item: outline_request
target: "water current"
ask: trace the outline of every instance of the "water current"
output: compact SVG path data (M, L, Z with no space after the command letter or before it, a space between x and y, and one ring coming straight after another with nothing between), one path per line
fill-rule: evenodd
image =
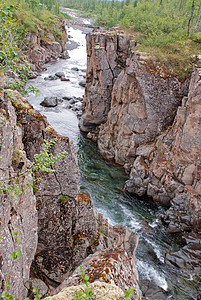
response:
M143 290L147 290L147 295L151 300L164 299L184 300L195 299L196 289L196 285L193 280L193 274L175 267L166 265L164 261L165 253L178 250L179 246L175 240L165 235L158 224L159 216L164 209L144 199L139 199L122 191L123 185L127 177L121 167L110 163L101 158L94 143L86 139L84 135L80 133L78 125L78 120L75 112L69 109L66 101L60 102L56 108L44 108L39 104L45 96L55 96L60 99L63 97L83 97L85 89L78 84L85 77L86 63L87 65L85 35L78 26L67 27L67 32L70 37L67 47L72 50L69 50L70 59L50 63L46 65L47 70L43 72L35 79L28 81L40 90L39 94L29 96L28 100L35 108L47 117L49 122L57 132L68 137L73 141L77 151L81 175L81 180L80 185L82 190L87 191L91 194L95 208L107 218L111 224L123 224L138 232L139 236L139 244L136 255L136 262L140 278L140 283ZM51 80L44 80L48 75L53 75L57 72L64 72L66 77L71 81ZM87 20L82 19L86 25ZM77 47L70 47L73 45L77 45ZM75 66L78 70L73 69Z

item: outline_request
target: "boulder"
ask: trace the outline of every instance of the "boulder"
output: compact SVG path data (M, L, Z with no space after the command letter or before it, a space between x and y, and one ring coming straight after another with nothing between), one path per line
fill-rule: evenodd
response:
M37 78L38 74L38 73L32 71L30 72L29 73L28 77L29 79L33 79Z
M70 58L69 54L67 50L66 50L62 52L61 57L63 59L69 59Z
M79 71L79 68L75 67L72 67L71 70L75 71Z
M53 75L49 75L49 76L44 78L44 80L57 80L59 78L57 76Z
M86 85L86 81L84 80L83 80L79 82L79 85L83 87L87 86Z
M66 76L61 76L60 80L61 78L61 81L70 81L70 79L65 77Z
M58 102L58 101L57 97L45 97L44 99L40 104L41 106L48 107L53 107L57 106Z
M54 74L56 75L54 76L60 77L58 78L65 77L65 73L63 72L58 72Z

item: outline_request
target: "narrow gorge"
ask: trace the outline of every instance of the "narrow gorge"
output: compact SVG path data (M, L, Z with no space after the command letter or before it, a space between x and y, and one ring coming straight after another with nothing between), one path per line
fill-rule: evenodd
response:
M87 55L88 60L86 89L83 104L83 113L80 123L81 130L88 133L87 137L97 142L99 151L104 158L124 166L125 170L129 177L125 184L124 189L132 194L148 198L169 208L160 218L167 234L179 235L183 237L184 245L172 259L170 254L166 255L165 260L178 268L187 266L192 270L200 265L194 262L194 256L198 255L200 261L200 219L201 213L200 190L200 164L201 142L200 109L201 89L200 85L201 67L200 57L197 57L191 79L181 80L166 73L162 64L148 54L139 53L135 51L135 42L123 33L114 31L97 31L87 35ZM191 249L197 249L196 254Z
M84 17L78 22L70 20L60 25L63 35L61 40L56 40L49 32L49 39L41 41L38 33L29 34L31 46L26 54L33 67L29 82L41 91L38 95L30 95L27 100L16 91L1 86L0 103L0 131L1 135L0 172L1 182L12 183L12 178L17 178L17 182L23 189L23 193L11 195L5 192L1 193L0 212L0 293L8 289L9 293L21 300L28 296L33 299L32 289L36 287L46 299L72 299L81 288L80 264L84 269L94 294L93 299L125 299L124 291L131 287L136 287L130 299L168 299L181 300L200 299L200 271L201 249L200 241L201 193L200 173L201 133L200 117L201 103L201 60L197 57L192 77L181 82L178 78L168 75L160 64L147 54L136 53L134 40L123 32L94 29ZM49 150L54 156L66 150L67 154L52 166L53 172L49 173L40 170L35 175L37 180L33 189L33 179L28 170L34 160L34 155L43 149L44 140L58 140ZM51 108L39 105L45 98L55 102ZM16 260L9 258L12 252L22 251ZM86 37L87 58L85 51L85 33Z

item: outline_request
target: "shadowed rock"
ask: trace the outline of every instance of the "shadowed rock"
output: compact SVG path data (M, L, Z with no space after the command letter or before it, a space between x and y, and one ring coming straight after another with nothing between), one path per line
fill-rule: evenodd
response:
M54 76L60 77L58 78L65 77L65 73L63 72L58 72L54 74L56 75Z

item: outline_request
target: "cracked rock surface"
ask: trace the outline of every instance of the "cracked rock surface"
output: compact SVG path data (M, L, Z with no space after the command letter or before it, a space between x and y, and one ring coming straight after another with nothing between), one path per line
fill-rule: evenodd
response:
M1 158L0 163L0 176L1 186L8 185L11 178L18 177L17 181L11 181L10 184L17 183L24 189L23 193L13 195L0 194L0 237L2 238L0 241L0 293L6 289L5 285L10 281L9 293L15 297L22 299L26 298L29 278L30 267L36 251L38 234L37 233L37 221L36 200L31 186L32 182L31 174L27 174L27 169L30 165L30 162L27 158L22 141L22 129L17 122L16 114L9 97L1 91L0 98L0 154ZM10 256L14 251L18 252L21 251L21 255L16 259L11 259ZM18 243L13 233L16 232L19 241ZM8 90L7 94L11 93L13 92Z
M128 256L124 249L118 248L109 248L104 250L97 252L89 256L83 261L82 266L86 275L89 277L89 283L100 282L110 284L114 284L122 290L128 290L129 287L135 287L134 292L130 299L141 299L141 293L139 289L138 282L138 276L136 272L135 264L133 258ZM80 275L80 268L77 268L74 272L72 276L63 282L55 291L56 292L60 291L67 287L80 285L82 283L82 279ZM59 299L57 295L46 299ZM95 297L91 299L102 299ZM115 297L111 299L120 299ZM97 290L97 295L99 293Z
M83 102L83 114L80 121L80 128L84 131L88 131L101 124L106 122L111 103L111 96L113 85L115 81L122 69L126 65L126 60L130 52L129 43L129 39L115 32L96 32L94 33L87 34L87 71L85 95Z

